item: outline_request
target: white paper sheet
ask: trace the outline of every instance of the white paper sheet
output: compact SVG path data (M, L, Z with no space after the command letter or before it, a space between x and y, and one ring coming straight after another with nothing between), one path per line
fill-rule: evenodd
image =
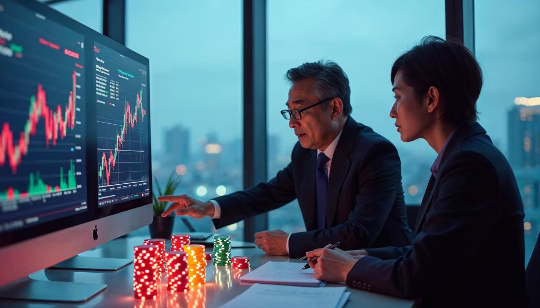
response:
M344 292L337 305L336 308L343 308L348 300L351 294L351 292Z
M255 284L246 291L219 308L235 308L239 307L262 308L289 308L327 308L342 307L348 298L345 291L346 287L336 287L318 288L289 286L260 284Z
M312 269L302 271L303 263L276 262L270 261L260 267L249 273L241 277L241 282L250 283L257 283L278 284L300 286L308 286L315 287L325 285L319 280L315 279L315 275Z

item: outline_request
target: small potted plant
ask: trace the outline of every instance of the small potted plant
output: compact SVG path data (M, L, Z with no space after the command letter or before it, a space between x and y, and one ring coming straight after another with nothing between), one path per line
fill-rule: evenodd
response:
M158 181L154 178L155 187L157 190L157 195L155 189L152 193L153 203L153 214L154 212L153 222L149 225L149 229L151 238L170 238L173 230L175 216L161 217L161 215L165 210L169 202L162 202L158 201L158 197L166 195L172 195L176 190L181 181L181 177L174 172L172 172L168 179L164 191Z

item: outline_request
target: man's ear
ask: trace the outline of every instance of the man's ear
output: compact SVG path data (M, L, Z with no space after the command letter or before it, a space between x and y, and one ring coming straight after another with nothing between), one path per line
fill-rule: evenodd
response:
M341 99L339 98L335 98L330 102L329 107L331 110L331 119L334 121L338 119L341 115L343 112L343 103Z

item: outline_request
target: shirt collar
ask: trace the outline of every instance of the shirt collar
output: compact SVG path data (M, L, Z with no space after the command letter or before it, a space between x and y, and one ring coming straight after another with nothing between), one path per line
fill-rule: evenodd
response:
M450 134L446 140L442 148L433 164L430 169L431 173L435 178L444 153L449 142L457 130L458 128L458 126L456 126Z
M317 155L318 155L322 152L331 160L332 160L335 150L343 130L342 130L333 141L324 151L319 151L321 150L317 149Z

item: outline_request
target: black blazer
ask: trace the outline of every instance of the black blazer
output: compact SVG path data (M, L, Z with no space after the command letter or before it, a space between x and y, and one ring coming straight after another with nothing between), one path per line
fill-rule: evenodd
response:
M540 307L540 235L537 239L535 246L526 270L526 287L528 300L530 308L536 308Z
M214 199L219 203L222 210L220 220L213 220L217 229L252 216L278 208L297 198L300 206L307 232L293 233L289 239L289 257L305 256L305 252L337 241L341 242L340 249L356 249L368 247L383 247L389 245L409 245L412 234L407 223L401 179L400 160L396 148L386 139L349 117L343 130L333 156L327 193L326 222L327 229L317 230L315 178L317 159L317 151L303 148L297 143L292 153L292 162L267 183L261 183L247 190Z
M449 142L443 155L436 178L431 177L417 219L414 238L411 246L399 248L392 247L367 250L369 255L359 260L348 275L346 282L350 287L364 289L405 298L422 298L422 307L525 307L525 285L523 205L513 172L504 156L492 143L480 124L476 123L469 127L460 127Z

